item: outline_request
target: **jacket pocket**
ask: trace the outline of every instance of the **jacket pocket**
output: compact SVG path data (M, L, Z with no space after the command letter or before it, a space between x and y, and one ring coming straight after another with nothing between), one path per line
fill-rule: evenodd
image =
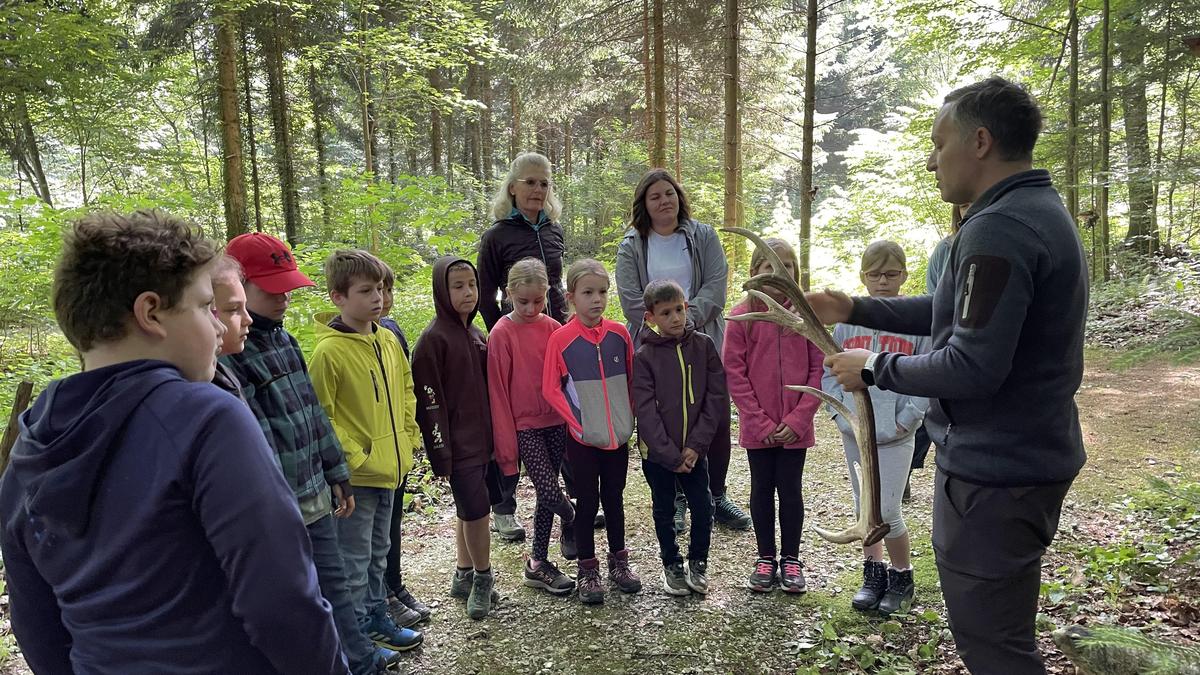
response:
M365 455L365 461L356 469L352 473L352 482L375 487L393 487L399 484L400 467L397 455L395 438L389 433L374 438L364 447Z

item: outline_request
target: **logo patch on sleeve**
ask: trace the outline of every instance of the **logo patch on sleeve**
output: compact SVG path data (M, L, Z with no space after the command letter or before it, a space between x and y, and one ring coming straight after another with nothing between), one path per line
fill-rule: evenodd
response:
M975 329L983 328L987 325L1000 301L1011 274L1011 265L1005 258L983 255L975 255L967 258L960 267L960 273L965 274L958 310L957 323L961 327Z

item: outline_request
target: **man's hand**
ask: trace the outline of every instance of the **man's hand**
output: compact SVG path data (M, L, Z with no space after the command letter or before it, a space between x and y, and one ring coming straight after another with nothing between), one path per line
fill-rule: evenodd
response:
M841 292L826 288L821 292L811 292L805 293L805 298L821 321L827 325L848 322L853 306L853 302L849 296Z
M682 452L682 463L676 468L675 472L680 473L690 473L694 467L699 458L698 454L693 448L685 447Z
M829 368L836 377L839 384L847 391L863 390L867 388L861 377L861 372L868 358L873 352L863 349L855 349L827 356L824 360L824 365Z
M784 423L780 423L772 434L768 437L768 441L771 445L784 446L794 443L798 440L798 434Z
M335 518L347 518L353 513L355 506L353 494L347 495L342 484L335 484L332 488L335 503L336 507L333 514Z

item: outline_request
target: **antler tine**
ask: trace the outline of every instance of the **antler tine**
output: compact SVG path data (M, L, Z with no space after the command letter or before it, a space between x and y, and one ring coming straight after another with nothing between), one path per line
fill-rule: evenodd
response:
M795 332L803 334L809 331L803 318L789 311L767 294L755 289L747 289L748 294L766 305L768 311L762 312L752 312L739 315L728 316L726 320L751 322L759 320L774 323Z

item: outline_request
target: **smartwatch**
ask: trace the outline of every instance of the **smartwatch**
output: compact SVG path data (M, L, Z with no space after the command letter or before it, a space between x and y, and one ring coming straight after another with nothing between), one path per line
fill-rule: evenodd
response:
M881 353L872 353L865 362L860 375L864 383L869 386L876 386L874 367L877 359Z

